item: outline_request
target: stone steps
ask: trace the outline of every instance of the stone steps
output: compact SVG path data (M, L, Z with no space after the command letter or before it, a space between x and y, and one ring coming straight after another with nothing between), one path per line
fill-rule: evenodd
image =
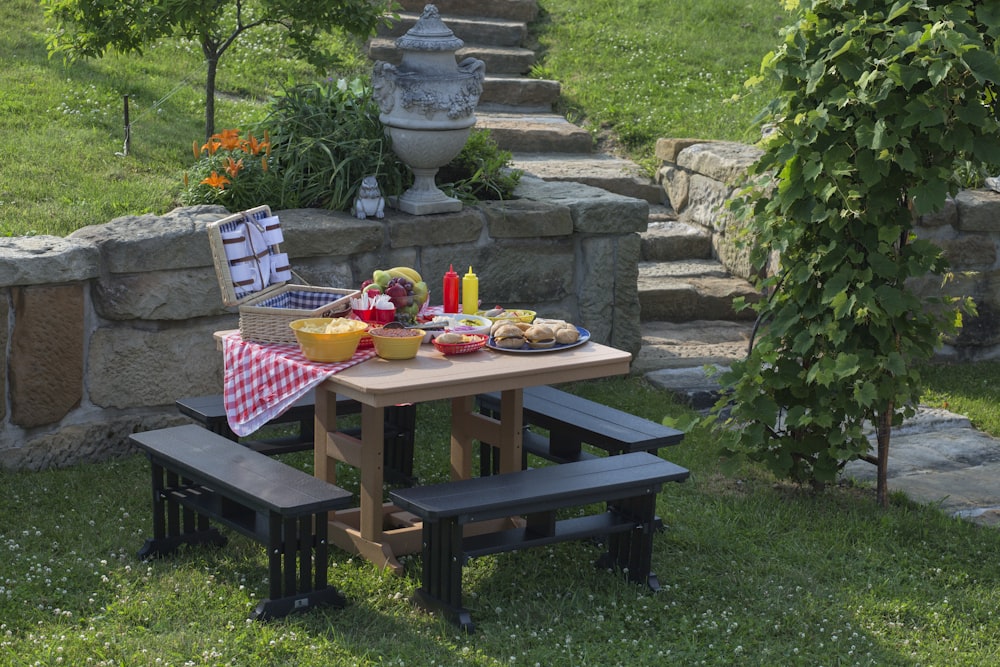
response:
M454 35L468 44L475 44L508 47L520 47L527 39L527 26L526 22L493 18L489 16L467 16L449 15L441 11L441 18ZM376 32L376 36L393 40L405 34L420 19L420 13L401 12L397 19L386 25L381 25Z
M538 17L538 9L537 0L502 0L498 2L484 3L480 0L437 0L433 3L437 7L442 16L476 17L485 15L493 18L530 23ZM406 12L419 14L427 4L427 0L397 0L397 4Z
M477 127L489 129L500 147L513 153L513 167L544 180L579 182L647 202L650 207L649 227L641 236L641 259L638 280L643 345L632 366L633 373L643 374L653 382L698 407L708 406L717 394L717 384L702 370L707 366L724 367L745 354L753 326L753 312L734 313L731 303L733 296L756 297L751 285L729 275L713 257L711 233L702 226L677 221L663 187L631 161L595 152L592 134L552 112L561 95L560 83L528 77L536 58L528 43L528 24L539 16L536 0L511 0L488 4L466 0L435 1L445 25L466 44L456 53L457 62L470 56L485 61L487 73L477 111ZM370 40L368 51L370 58L398 64L401 57L393 41L411 27L423 9L425 0L403 0L399 23Z
M557 81L529 78L512 75L493 75L487 74L483 83L483 90L477 108L477 116L491 113L508 114L517 113L527 115L550 114L561 95L561 86Z
M714 403L718 394L718 383L704 368L711 367L720 370L746 355L754 324L752 311L735 314L730 303L734 295L741 295L753 300L757 295L749 283L731 276L713 258L711 234L703 226L679 222L670 206L651 206L647 230L641 234L641 258L638 287L641 310L642 346L632 365L632 373L643 375L653 384L671 393L696 409L705 409Z
M460 62L466 58L471 57L485 61L487 76L501 75L512 76L528 74L536 59L534 51L520 46L502 46L487 44L470 43L457 50L455 54L456 61ZM402 52L394 46L395 37L374 37L367 44L367 54L370 59L383 61L398 65L402 58Z
M640 166L629 160L599 153L561 153L515 152L511 164L526 173L548 181L578 182L607 190L622 195L644 200L654 206L665 204L665 192L661 186L653 182Z
M593 149L593 139L587 131L567 121L563 116L552 113L482 112L477 111L477 122L476 127L489 129L493 138L502 149L515 153L590 153Z
M500 148L513 152L591 153L594 142L589 133L552 113L561 93L560 83L527 76L535 62L535 53L528 45L528 23L538 17L537 0L509 0L487 4L468 0L453 0L434 3L448 29L466 44L456 52L456 61L472 56L486 63L486 77L477 109L477 127L489 130ZM398 64L402 57L394 42L415 24L423 8L423 3L409 0L401 3L404 10L391 25L382 27L367 45L369 59Z
M737 313L731 304L734 298L742 296L750 300L756 298L756 293L747 281L732 277L718 260L686 259L668 262L657 262L643 261L639 263L638 285L642 322L658 321L681 322L696 320L716 320L743 321L754 318L754 312L747 310Z

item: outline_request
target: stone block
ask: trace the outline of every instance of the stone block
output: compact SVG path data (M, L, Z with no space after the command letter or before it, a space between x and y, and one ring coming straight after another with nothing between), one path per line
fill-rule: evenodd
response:
M621 234L645 231L648 221L649 204L645 201L610 193L600 188L571 182L547 181L523 175L515 194L519 198L535 200L568 207L571 211L574 222L574 230L578 233L601 234Z
M973 358L977 355L970 354L970 350L989 348L1000 345L1000 308L996 302L985 302L977 303L977 312L975 316L967 315L963 316L963 324L952 344L958 348L960 358Z
M495 239L538 238L556 236L570 236L573 231L573 220L568 208L543 202L516 199L518 200L482 202L479 207L484 215L489 236Z
M687 206L689 202L689 191L690 175L686 170L678 168L674 166L663 166L660 171L661 180L669 202L672 209L680 214Z
M211 251L204 225L230 214L222 206L196 206L178 208L162 216L148 215L120 217L105 224L85 227L70 234L66 240L95 246L100 251L102 270L107 273L136 273L164 270L174 270L212 265Z
M221 393L223 371L222 352L217 349L213 336L214 331L236 327L234 318L195 322L184 328L169 327L153 330L141 329L128 326L107 326L98 328L91 337L88 359L88 377L89 399L96 406L107 409L124 409L171 405L182 396Z
M997 261L997 252L996 241L990 236L986 234L965 234L952 238L934 239L934 243L940 247L951 268L962 270L985 270L993 267Z
M963 232L1000 232L1000 193L985 189L960 191L955 197L955 201L958 211L958 229Z
M0 287L74 282L92 279L99 274L100 255L96 246L86 242L76 242L67 238L51 236L36 236L32 237L0 237Z
M93 302L96 310L101 317L111 320L184 320L223 313L223 304L221 290L214 268L205 267L176 271L160 271L126 274L111 274L96 282L93 292Z
M538 310L542 304L560 301L575 294L574 250L572 242L552 240L526 241L507 240L497 242L488 248L478 248L469 261L455 262L455 270L462 276L470 263L479 280L479 295L484 308L500 305L507 307L528 307ZM436 289L441 289L439 276Z
M637 285L638 275L637 267L641 249L641 239L637 233L618 237L604 237L584 239L581 244L583 270L579 293L579 305L580 317L577 323L589 330L594 340L637 354L641 346L641 334L639 328L640 309ZM607 267L613 267L612 271L607 271Z
M689 186L689 205L679 215L680 221L705 227L717 232L724 231L733 214L726 207L733 190L721 181L695 173L690 175Z
M712 242L714 256L721 262L732 275L746 280L752 280L757 274L752 264L750 256L753 246L751 237L738 225L730 224L724 233L713 235Z
M621 197L613 195L609 197L583 200L570 204L570 210L573 217L575 231L584 234L609 234L616 235L645 232L648 226L649 204L643 200Z
M355 276L351 263L351 258L343 256L318 256L299 259L295 263L293 279L290 284L301 284L320 287L331 287L345 289L358 289L365 279L371 278L371 274L375 267L369 268L363 276ZM404 265L402 264L392 264L391 266Z
M915 224L920 227L933 228L947 227L958 227L958 207L954 198L947 197L941 210L939 211L918 216Z
M655 147L655 157L662 162L667 163L676 163L682 150L695 145L707 143L706 140L690 138L661 138L657 140Z
M332 256L344 257L360 253L377 251L384 241L384 221L369 218L362 220L343 212L323 209L308 208L283 210L276 212L281 222L284 239L281 249L290 256L293 270L297 270L301 258Z
M692 145L685 148L679 153L676 162L678 166L696 174L700 174L734 187L743 184L746 180L747 169L757 161L764 152L759 148L740 143L719 141Z
M464 207L460 212L432 214L418 216L397 212L387 215L386 219L389 224L389 243L393 249L468 242L473 242L479 239L482 234L485 224L482 214L476 207Z
M191 422L175 411L149 415L109 418L66 426L56 431L33 438L20 447L0 448L0 467L9 470L39 471L52 468L60 468L83 463L94 463L133 454L137 451L128 438L132 433L169 427Z
M21 427L30 428L59 421L80 403L83 391L84 303L83 285L79 283L65 286L36 286L17 288L12 292L16 317L10 343L11 422Z

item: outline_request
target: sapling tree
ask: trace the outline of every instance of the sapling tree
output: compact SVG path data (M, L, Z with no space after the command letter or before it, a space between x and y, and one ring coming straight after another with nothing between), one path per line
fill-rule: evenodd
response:
M125 2L121 0L40 0L50 27L47 43L50 54L61 54L69 59L101 57L107 50L139 54L158 39L173 35L188 37L200 45L206 65L205 98L205 116L206 138L214 134L216 76L221 56L246 32L263 25L276 25L286 29L288 49L311 63L317 63L323 55L320 38L324 31L339 28L350 34L367 36L386 15L389 3L366 0L139 0Z
M959 186L953 175L959 160L1000 165L997 104L1000 3L992 0L803 0L798 22L787 31L781 48L765 57L761 74L777 76L780 91L767 112L775 130L751 173L755 183L735 206L746 218L763 297L756 305L761 326L747 358L735 364L724 381L732 388L724 433L729 451L765 462L779 475L819 487L834 480L846 461L862 458L878 465L877 497L883 507L888 501L885 475L892 428L914 412L922 389L917 363L931 358L943 335L958 327L967 301L919 298L907 284L928 273L947 278L947 267L937 246L913 236L914 217L940 209ZM871 457L864 424L874 425L878 453Z

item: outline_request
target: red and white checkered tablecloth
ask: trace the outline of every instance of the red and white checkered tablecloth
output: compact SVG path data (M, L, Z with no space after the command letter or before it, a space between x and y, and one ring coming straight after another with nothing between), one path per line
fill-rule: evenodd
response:
M304 358L297 344L269 344L244 341L237 331L223 338L224 366L224 403L230 428L239 436L248 435L279 415L310 390L332 375L375 356L374 349L358 349L350 360L338 363L317 363Z

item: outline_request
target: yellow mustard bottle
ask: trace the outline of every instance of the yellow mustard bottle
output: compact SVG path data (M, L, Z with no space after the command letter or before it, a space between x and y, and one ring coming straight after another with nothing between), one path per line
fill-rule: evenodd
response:
M462 281L462 312L466 314L476 314L479 308L478 277L472 271L471 265L467 274L464 275Z

